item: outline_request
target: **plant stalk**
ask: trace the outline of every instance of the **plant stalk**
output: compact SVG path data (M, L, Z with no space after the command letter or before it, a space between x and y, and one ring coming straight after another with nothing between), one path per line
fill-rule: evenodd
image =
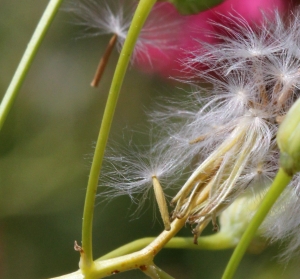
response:
M29 70L35 56L58 10L63 0L50 0L38 24L26 49L20 62L0 105L0 132L9 112L12 107L21 86Z
M115 110L123 80L136 42L143 25L156 1L157 0L140 0L135 13L126 39L119 58L113 78L107 101L97 142L89 177L83 213L82 236L82 245L83 251L80 263L82 270L89 270L89 267L93 264L92 241L92 236L93 214L95 201L95 197L97 192L98 181L99 177L105 150Z
M256 213L249 224L240 241L233 253L228 264L227 265L222 277L222 279L230 279L233 277L236 270L241 260L256 232L261 224L276 201L280 195L292 179L292 176L288 175L282 168L280 168L269 190L263 200Z

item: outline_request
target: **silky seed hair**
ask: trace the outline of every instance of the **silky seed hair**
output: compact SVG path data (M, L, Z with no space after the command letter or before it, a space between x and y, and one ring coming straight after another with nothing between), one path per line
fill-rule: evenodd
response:
M291 15L283 17L277 12L270 14L265 13L262 24L258 26L251 26L237 14L233 13L224 17L225 25L212 22L221 34L215 35L220 40L220 44L212 45L199 43L199 49L192 52L191 57L183 62L186 68L191 74L193 86L198 88L186 97L191 99L190 105L185 102L185 109L179 103L178 112L187 111L183 118L183 125L172 125L172 119L180 117L181 113L176 114L176 108L169 109L172 113L168 122L173 127L162 145L179 159L178 164L193 164L193 157L200 159L190 177L173 199L176 206L172 217L188 216L188 222L195 225L194 234L198 236L207 224L223 211L236 199L246 191L252 188L254 195L263 195L279 168L279 152L275 140L278 127L290 107L299 97L300 66L299 43L299 10L295 10ZM299 223L298 219L300 179L296 176L265 222L263 231L265 236L273 240L291 240L284 254L286 258L300 247L300 239L298 235ZM154 115L153 122L162 123L161 119L167 119L167 115L161 111ZM200 109L188 112L188 107L194 107L195 98ZM202 87L208 83L210 87Z
M226 25L212 22L222 35L214 35L220 40L220 44L212 45L199 43L199 49L192 52L189 59L182 62L191 75L194 89L187 97L187 102L176 104L173 100L171 108L152 113L152 123L158 123L165 131L167 126L168 135L157 145L174 155L174 162L184 168L189 165L194 165L194 170L189 178L172 200L176 206L172 218L188 216L188 222L195 225L194 233L197 237L207 224L223 211L238 197L251 188L254 195L262 196L278 170L279 152L275 140L278 127L288 110L299 96L300 67L299 62L299 12L297 9L293 14L284 18L277 12L270 14L265 13L262 24L258 26L251 26L237 14L233 13L223 18ZM292 239L287 254L299 247L296 231L299 227L296 220L298 211L294 209L287 226L284 222L284 214L290 214L287 208L297 208L298 196L294 194L299 191L299 178L296 176L285 192L293 196L289 205L284 204L290 200L284 197L279 201L266 221L264 232L265 236L274 240ZM271 229L279 226L279 219L284 229ZM197 102L198 110L194 109ZM196 165L194 157L198 159Z
M67 2L65 6L66 11L74 15L75 23L83 28L84 37L94 37L104 35L117 35L117 48L120 52L126 38L131 22L134 13L137 5L137 1L127 0L76 0ZM149 53L149 48L154 49L166 56L171 49L176 49L174 38L185 31L180 27L184 24L186 17L178 15L175 9L168 12L162 12L162 7L167 3L157 3L154 7L146 21L137 41L132 58L132 62L139 60L147 61L150 67L153 62Z

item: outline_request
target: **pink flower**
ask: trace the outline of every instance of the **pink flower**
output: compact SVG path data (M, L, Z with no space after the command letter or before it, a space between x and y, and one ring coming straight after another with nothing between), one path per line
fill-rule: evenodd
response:
M184 60L189 55L189 51L199 48L199 41L210 43L214 43L218 40L205 34L209 32L213 31L214 27L208 22L209 20L221 23L224 19L220 14L228 15L230 13L238 14L246 20L250 25L259 24L263 17L262 12L263 10L267 13L274 10L283 11L287 8L289 4L287 0L253 0L249 1L231 0L225 0L223 3L211 9L197 15L185 16L180 15L171 4L165 4L160 7L164 12L174 14L174 21L176 17L182 21L180 28L177 33L173 32L172 33L171 47L162 49L150 46L148 48L148 55L151 59L151 64L149 63L149 59L138 59L137 64L143 71L153 73L158 73L163 76L167 77L172 76L182 76L182 66L180 61Z

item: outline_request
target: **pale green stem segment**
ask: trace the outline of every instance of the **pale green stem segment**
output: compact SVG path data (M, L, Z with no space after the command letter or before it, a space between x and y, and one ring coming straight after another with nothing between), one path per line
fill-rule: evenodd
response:
M171 238L164 248L177 249L182 249L205 250L221 250L234 248L236 246L236 242L232 238L226 234L221 232L208 236L200 237L198 240L198 245L193 244L194 238L192 237L175 237ZM116 249L113 251L95 260L95 263L100 266L102 261L111 259L112 262L114 258L119 257L131 254L142 249L157 239L153 237L147 237L149 238L144 238L134 241ZM80 270L57 278L66 279L76 278L80 278L81 272ZM164 231L164 234L168 234L169 232Z
M174 277L173 277L158 267L153 263L152 264L148 266L146 270L144 272L146 275L152 279L174 279Z
M157 279L176 279L158 267L154 265L156 274L157 274Z
M153 264L153 260L157 253L169 242L186 223L186 217L181 219L176 219L172 222L170 231L164 231L157 237L151 243L141 250L130 254L117 257L112 259L108 259L94 262L92 267L87 272L87 279L97 279L106 277L116 273L122 272L134 269L139 269L143 270L147 267Z
M276 201L280 195L292 179L292 176L288 175L282 168L280 168L269 190L263 200L256 213L249 224L239 243L235 249L233 254L230 259L229 263L227 265L223 275L221 279L231 279L233 276L241 260L256 232L261 224Z
M215 234L198 238L198 245L194 244L194 237L173 237L163 248L180 249L206 250L221 250L233 248L237 245L235 244L230 236L220 232ZM139 250L143 248L156 239L153 237L149 237L147 238L143 238L132 242L120 247L97 259L96 261L99 261L109 259L116 257L125 255Z
M83 215L82 236L82 244L83 252L80 264L82 269L88 268L93 264L92 245L92 233L93 213L96 193L97 191L98 180L110 129L120 91L127 68L139 34L143 25L156 1L157 0L140 0L135 13L126 39L119 58L114 75L108 97L96 146L93 160L90 172L86 195Z
M57 12L63 0L50 0L48 5L45 10L36 28L21 60L10 84L2 100L0 107L0 131L10 110L13 104L19 90L25 78L28 71L37 52L39 47Z

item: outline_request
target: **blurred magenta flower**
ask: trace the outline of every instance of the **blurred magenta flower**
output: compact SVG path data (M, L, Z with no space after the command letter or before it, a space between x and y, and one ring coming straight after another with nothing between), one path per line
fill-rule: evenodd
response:
M189 53L199 47L199 41L207 43L214 43L218 40L212 36L207 36L207 34L214 31L215 25L210 24L209 21L224 24L224 17L219 15L228 15L232 13L239 15L248 22L250 26L259 25L259 24L263 17L263 12L268 14L275 10L281 12L287 9L289 5L289 1L283 0L254 0L250 1L230 0L225 0L223 3L211 9L197 15L183 16L178 13L173 5L169 4L161 5L160 12L164 12L168 14L172 14L175 21L176 18L181 20L180 30L176 33L172 32L172 39L170 42L174 45L169 48L160 49L152 46L148 46L148 56L151 57L151 64L149 63L149 59L139 59L136 62L139 68L146 72L157 73L165 77L172 76L183 76L181 71L183 67L181 61L186 59L190 55Z

